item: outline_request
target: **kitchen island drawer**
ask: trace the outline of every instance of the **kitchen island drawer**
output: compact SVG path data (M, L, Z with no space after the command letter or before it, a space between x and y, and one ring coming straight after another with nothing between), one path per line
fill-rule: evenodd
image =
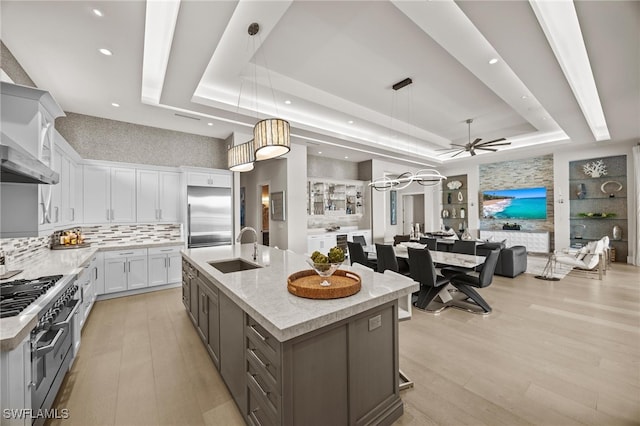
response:
M245 335L272 363L280 365L281 343L252 318L248 315L247 315Z
M257 370L251 362L248 363L247 380L249 400L249 411L248 415L251 415L253 405L260 407L259 411L266 413L265 417L270 419L275 424L280 424L280 413L281 395L278 390L272 387ZM255 400L253 403L251 399Z

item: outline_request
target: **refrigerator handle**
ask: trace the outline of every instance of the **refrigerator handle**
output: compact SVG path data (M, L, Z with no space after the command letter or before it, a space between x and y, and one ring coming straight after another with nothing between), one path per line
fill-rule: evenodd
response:
M188 243L189 248L191 245L191 204L189 203L187 207L187 223Z

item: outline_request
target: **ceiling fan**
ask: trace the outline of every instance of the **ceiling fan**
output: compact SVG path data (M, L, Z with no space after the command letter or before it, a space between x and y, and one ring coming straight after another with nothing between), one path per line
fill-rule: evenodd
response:
M470 126L474 119L467 119L466 122L468 125L468 143L464 145L456 144L452 143L451 146L460 148L449 148L442 150L451 152L456 151L451 157L451 158L455 157L464 152L469 152L472 157L476 155L476 150L480 150L496 152L498 150L494 147L510 145L510 142L504 142L506 138L501 138L485 142L481 142L483 138L476 138L472 143L470 135Z

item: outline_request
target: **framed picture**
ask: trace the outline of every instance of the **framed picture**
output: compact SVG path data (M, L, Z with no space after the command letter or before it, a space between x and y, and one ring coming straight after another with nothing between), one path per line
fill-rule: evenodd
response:
M245 187L241 187L240 190L240 226L242 227L246 226L245 215Z
M283 190L279 192L275 192L271 193L270 197L271 203L271 219L275 221L285 221L286 218L285 213L285 194Z
M397 223L397 191L391 189L390 194L390 224L392 225L396 225Z

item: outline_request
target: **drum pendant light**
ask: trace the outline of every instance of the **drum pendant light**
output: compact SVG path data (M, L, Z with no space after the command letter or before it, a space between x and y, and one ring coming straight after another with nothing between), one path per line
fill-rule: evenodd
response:
M253 141L254 140L230 147L228 151L228 167L230 171L239 172L245 172L253 170L254 166L254 146Z
M254 128L254 139L255 159L259 161L278 157L290 151L290 126L288 122L282 119L273 118L259 121Z

